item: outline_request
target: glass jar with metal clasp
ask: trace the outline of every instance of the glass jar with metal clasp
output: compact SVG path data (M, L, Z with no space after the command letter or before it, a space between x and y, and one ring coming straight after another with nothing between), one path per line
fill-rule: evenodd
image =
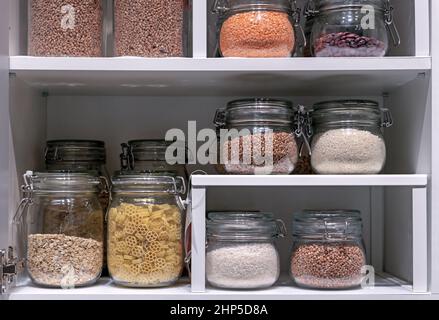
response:
M180 278L183 268L183 224L185 206L180 196L186 193L185 180L181 177L130 171L132 172L118 172L112 179L112 199L107 218L108 226L108 266L110 275L116 284L129 287L161 287L173 285Z
M296 30L300 30L303 36L303 31L300 25L300 9L296 6L296 0L215 0L212 12L217 15L218 19L217 35L218 39L218 43L217 47L220 55L226 57L267 58L286 57L290 57L294 54L296 46Z
M393 125L393 120L389 109L379 107L378 102L367 100L336 100L316 103L311 113L313 128L313 134L311 144L311 162L314 171L319 174L378 174L383 170L386 159L386 146L383 131Z
M29 171L24 176L25 184L22 188L25 193L14 220L24 245L27 271L31 279L35 284L46 287L52 287L69 288L87 286L95 283L100 277L103 266L104 238L104 213L98 197L102 180L95 176L86 173L52 172L35 172Z
M313 25L309 36L309 40L313 57L382 57L387 54L389 47L389 34L391 38L394 46L400 46L401 39L393 17L394 8L391 4L390 0L309 0L305 12L308 21L313 21Z
M208 240L206 258L206 278L210 285L220 288L233 289L257 289L268 288L275 284L279 277L280 270L279 253L275 244L275 239L286 236L286 229L284 223L280 220L275 220L272 213L252 212L213 212L208 214L207 227L207 236Z
M363 278L363 269L366 264L366 255L362 238L362 221L360 212L353 210L326 210L322 211L302 211L293 216L293 246L291 258L291 275L296 284L302 287L317 289L347 289L359 287Z

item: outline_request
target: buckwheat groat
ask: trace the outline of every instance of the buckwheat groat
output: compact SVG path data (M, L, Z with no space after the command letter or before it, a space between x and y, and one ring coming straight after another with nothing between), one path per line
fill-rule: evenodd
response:
M30 0L29 44L28 53L33 56L61 56L84 57L97 57L103 55L103 13L102 0Z

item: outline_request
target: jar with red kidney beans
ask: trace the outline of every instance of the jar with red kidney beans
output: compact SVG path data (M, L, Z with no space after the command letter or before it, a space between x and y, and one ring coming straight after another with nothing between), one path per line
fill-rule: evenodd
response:
M389 49L390 37L395 46L399 45L401 41L398 30L395 24L393 14L393 8L389 0L309 0L305 12L308 21L314 21L310 35L309 34L312 55L316 57L381 57L386 55Z

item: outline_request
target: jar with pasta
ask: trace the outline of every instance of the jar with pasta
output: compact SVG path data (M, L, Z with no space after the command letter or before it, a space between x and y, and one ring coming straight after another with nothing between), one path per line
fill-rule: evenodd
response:
M180 195L185 193L185 186L183 178L134 172L116 173L113 178L112 201L108 214L108 266L110 274L116 284L129 287L162 287L172 285L181 277L183 266L182 218L184 209Z

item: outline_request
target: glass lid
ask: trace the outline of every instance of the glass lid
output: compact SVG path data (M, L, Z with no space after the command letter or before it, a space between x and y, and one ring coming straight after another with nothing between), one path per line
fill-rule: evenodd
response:
M215 117L215 124L218 126L229 124L234 125L244 123L256 123L260 122L276 124L283 124L288 125L292 123L295 110L291 101L261 98L254 99L247 99L237 100L229 102L226 108L217 110L217 113Z
M286 232L283 223L279 220L275 220L272 213L252 212L212 212L208 214L207 227L207 233L210 237L229 239L253 239L257 238L268 239L285 236Z
M93 173L80 173L60 171L36 172L28 171L24 176L26 190L36 192L94 192L99 191L99 187L102 183L101 179Z
M168 172L146 173L138 171L117 171L112 179L112 192L160 192L177 194L186 192L184 179L173 172Z
M105 145L104 141L84 140L51 140L46 143L45 159L47 164L54 164L62 162L73 162L71 163L79 162L90 163L88 162L105 164L106 160Z
M375 7L377 9L381 10L385 9L388 4L389 6L389 0L309 0L309 6L313 6L317 9L322 11L327 10L336 9L340 9L344 7L363 7L367 5Z
M333 101L327 101L318 103L313 106L311 113L313 123L317 124L331 122L339 123L340 122L361 122L377 124L381 125L383 121L383 111L377 102L369 100L335 100Z
M128 151L131 155L134 161L161 161L166 162L166 153L169 147L173 148L173 158L177 159L178 162L183 164L186 163L187 157L187 149L185 143L181 141L170 141L160 140L134 140L130 141L126 144L121 145L124 148L128 148Z
M321 238L331 240L329 239L360 238L362 235L362 225L361 212L354 210L327 210L321 211L307 210L294 214L293 219L293 237L307 237L321 239Z
M289 12L294 10L296 4L295 0L239 0L216 0L214 3L213 12L225 12L229 10L241 11L254 10L272 10Z

